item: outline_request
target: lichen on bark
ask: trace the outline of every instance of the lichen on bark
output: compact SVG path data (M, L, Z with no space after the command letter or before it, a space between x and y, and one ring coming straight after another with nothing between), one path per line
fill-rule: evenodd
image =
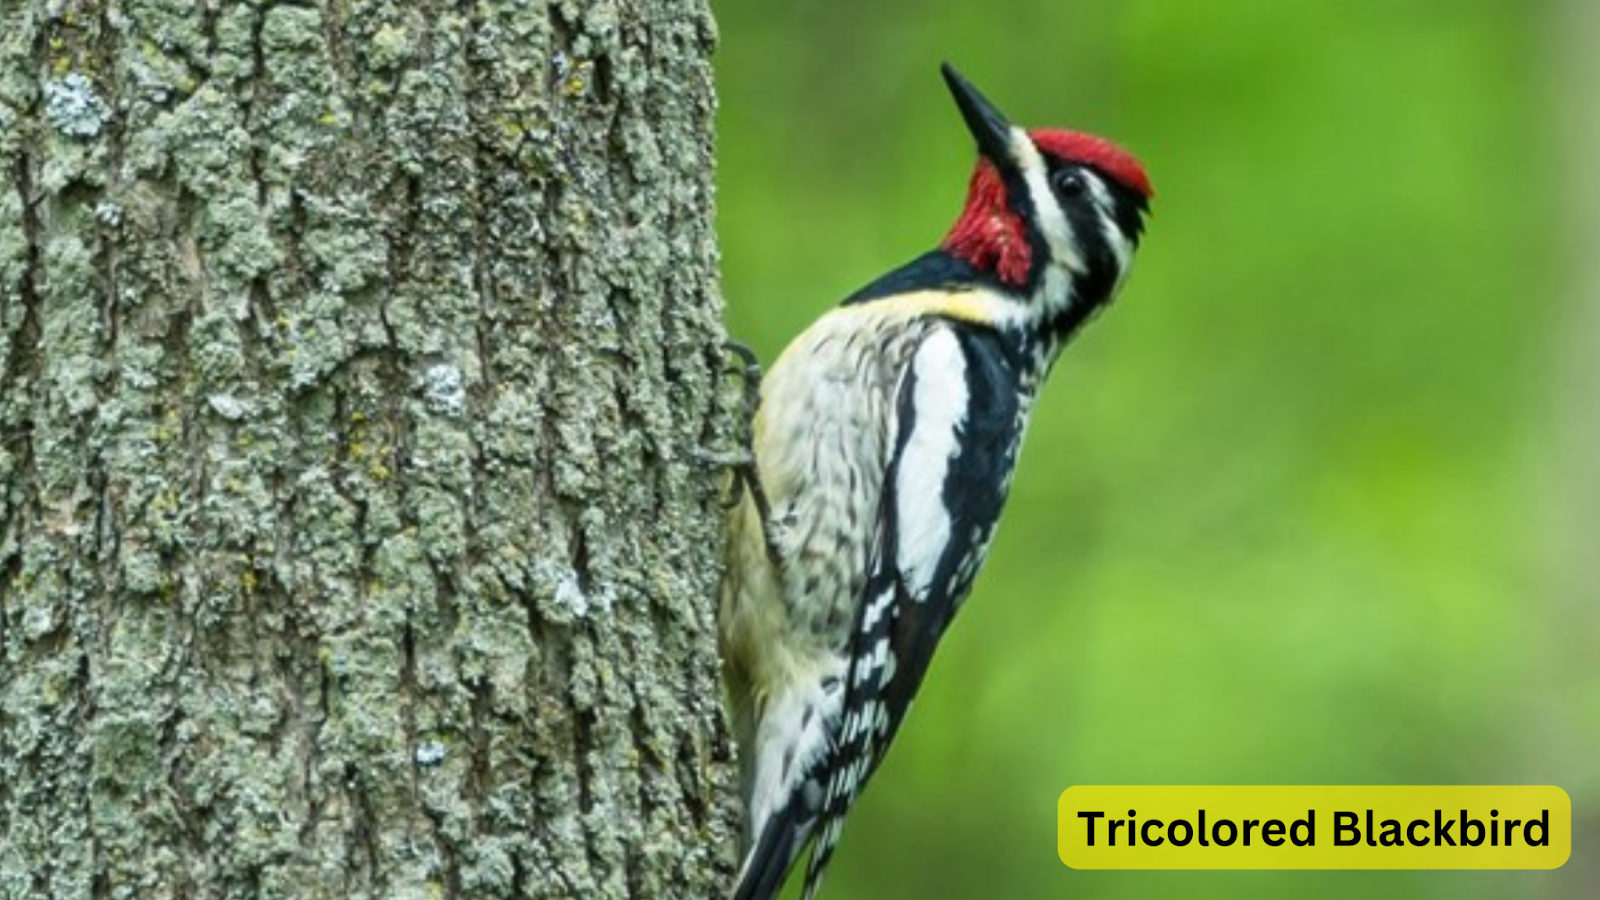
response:
M706 897L728 878L734 814L712 625L718 521L716 482L690 451L727 438L711 191L713 25L703 2L221 2L216 0L6 3L0 17L0 509L0 897Z

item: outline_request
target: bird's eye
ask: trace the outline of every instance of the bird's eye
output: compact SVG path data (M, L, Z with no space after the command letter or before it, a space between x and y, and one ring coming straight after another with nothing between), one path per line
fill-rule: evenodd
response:
M1075 197L1085 192L1087 183L1081 171L1074 169L1064 169L1055 173L1052 178L1052 186L1059 196L1066 198Z

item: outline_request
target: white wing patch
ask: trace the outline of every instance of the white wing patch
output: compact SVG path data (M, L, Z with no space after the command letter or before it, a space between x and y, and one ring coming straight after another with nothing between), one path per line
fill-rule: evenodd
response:
M912 362L914 380L912 429L899 462L895 488L898 529L897 564L911 596L919 602L925 599L951 535L951 518L942 496L951 461L959 452L959 436L966 418L969 400L965 356L954 333L945 327L931 331L918 349Z

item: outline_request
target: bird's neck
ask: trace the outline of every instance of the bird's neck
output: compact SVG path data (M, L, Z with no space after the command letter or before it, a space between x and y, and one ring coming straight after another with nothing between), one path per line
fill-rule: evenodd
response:
M1083 260L1055 259L1047 242L1034 232L1010 200L1004 179L992 164L982 159L972 174L965 206L940 245L941 250L996 286L1005 294L1010 314L1004 317L1013 342L1030 358L1040 356L1040 366L1046 371L1060 350L1104 300L1102 287L1084 269Z
M1013 291L1008 299L1015 312L1005 328L1019 364L1024 373L1040 381L1047 375L1061 351L1104 303L1104 299L1085 295L1080 281L1066 265L1053 261L1044 266L1028 292Z
M1023 219L1009 204L1005 183L997 169L985 160L976 167L970 182L967 200L962 211L941 244L942 249L976 269L991 275L1004 284L1021 290L1031 279L1036 252Z

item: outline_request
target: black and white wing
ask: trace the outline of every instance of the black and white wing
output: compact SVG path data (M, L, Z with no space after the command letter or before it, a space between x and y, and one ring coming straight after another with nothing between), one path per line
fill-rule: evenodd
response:
M852 639L844 702L831 752L819 771L829 772L806 879L805 900L813 896L842 829L843 818L878 765L910 707L938 643L966 594L984 559L1007 492L1024 425L1023 392L1019 390L1016 371L999 335L986 330L948 322L932 329L916 350L898 391L895 444L885 486L875 548Z

